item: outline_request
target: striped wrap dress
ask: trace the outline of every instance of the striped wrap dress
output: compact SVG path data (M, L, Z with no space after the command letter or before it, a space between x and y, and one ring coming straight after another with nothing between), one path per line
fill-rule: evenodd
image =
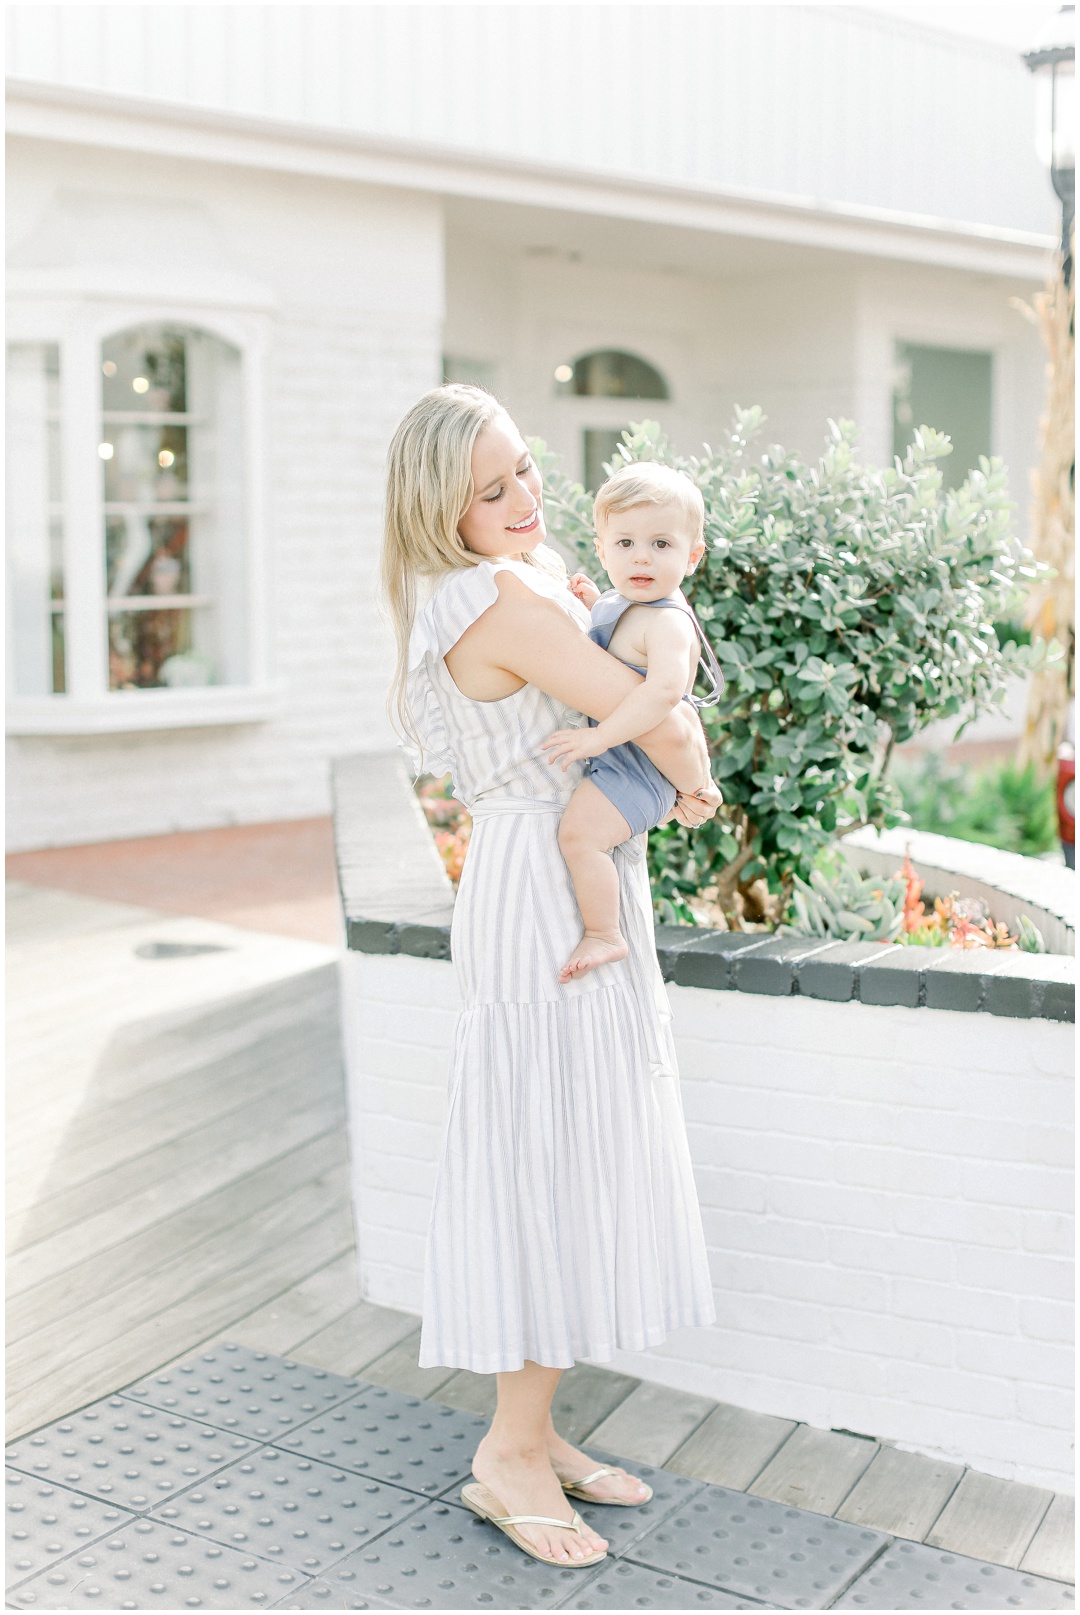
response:
M658 1345L675 1326L710 1324L715 1312L684 1120L668 1007L655 950L643 835L614 850L628 957L561 986L556 974L581 936L581 919L557 839L560 814L584 769L551 767L540 745L554 729L582 725L585 719L531 684L499 701L478 702L461 694L442 659L471 624L498 599L496 574L509 569L536 593L559 602L586 631L589 615L560 582L530 564L494 559L441 577L415 623L409 649L408 702L428 773L452 773L455 796L471 810L474 826L452 922L451 948L462 1004L453 1041L446 1128L428 1230L419 1364L491 1372L520 1370L526 1360L556 1368Z

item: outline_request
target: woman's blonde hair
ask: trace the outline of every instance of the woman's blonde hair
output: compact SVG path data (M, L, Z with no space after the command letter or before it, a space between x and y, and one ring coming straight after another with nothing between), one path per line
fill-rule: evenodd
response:
M418 605L418 581L452 570L470 568L485 558L470 551L458 531L458 524L472 502L475 492L471 467L473 448L481 431L506 411L496 398L480 386L453 383L425 393L402 418L389 448L381 571L384 598L392 620L397 646L397 662L390 694L390 712L404 732L417 739L406 701L406 686L409 642ZM550 552L534 561L546 570L562 563Z

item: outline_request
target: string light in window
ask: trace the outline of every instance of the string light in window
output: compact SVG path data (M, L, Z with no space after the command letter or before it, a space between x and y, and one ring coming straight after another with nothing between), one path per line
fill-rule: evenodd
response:
M138 394L144 394L149 390L150 382L146 377L138 376L132 380L132 389Z
M101 459L106 461L112 459L114 454L114 444L107 442L101 442L98 447L98 453Z
M573 369L570 365L562 364L554 370L554 379L560 383L567 383L573 379Z
M165 468L169 468L174 464L175 456L173 452L167 449L162 449L158 455L158 462L160 467Z
M117 371L117 366L115 362L110 360L105 360L102 365L103 374L108 377L116 376Z

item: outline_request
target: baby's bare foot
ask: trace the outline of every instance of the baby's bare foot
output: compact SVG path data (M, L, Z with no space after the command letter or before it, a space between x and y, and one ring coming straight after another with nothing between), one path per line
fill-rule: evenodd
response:
M619 932L592 932L586 931L580 942L558 974L558 981L564 984L599 966L615 962L627 956L628 946Z

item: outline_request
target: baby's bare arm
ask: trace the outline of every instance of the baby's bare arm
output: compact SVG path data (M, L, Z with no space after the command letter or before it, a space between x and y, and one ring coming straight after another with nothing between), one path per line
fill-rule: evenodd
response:
M594 728L571 731L559 731L545 742L550 762L562 759L564 770L571 761L596 756L614 746L647 734L675 710L685 692L694 632L688 617L682 612L663 610L648 612L650 620L644 632L648 663L645 681L623 699L612 713Z

